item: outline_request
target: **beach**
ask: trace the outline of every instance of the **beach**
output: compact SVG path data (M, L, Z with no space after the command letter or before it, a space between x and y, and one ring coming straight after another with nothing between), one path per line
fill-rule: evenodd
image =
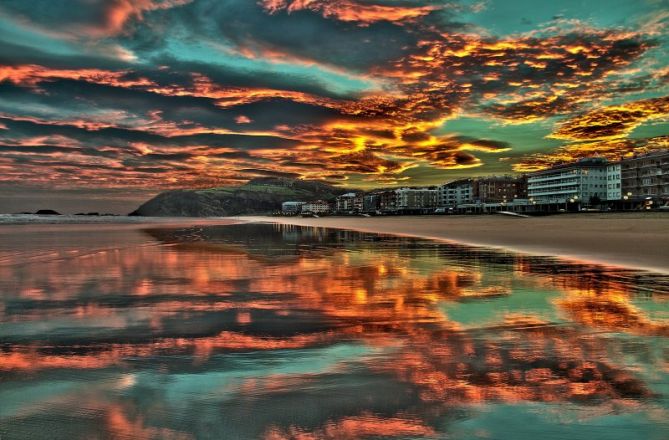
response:
M496 248L533 255L550 256L567 259L665 273L669 273L669 213L589 213L523 218L498 215L480 216L391 216L369 217L322 217L318 218L249 216L236 218L245 221L262 222L355 230L359 231L420 237L457 242L463 244Z

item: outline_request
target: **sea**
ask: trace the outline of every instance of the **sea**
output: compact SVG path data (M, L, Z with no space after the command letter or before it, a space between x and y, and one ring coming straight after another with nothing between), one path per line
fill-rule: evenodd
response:
M0 439L500 439L667 440L669 428L669 276L421 239L330 229L260 223L147 221L136 218L77 218L0 216L0 325Z

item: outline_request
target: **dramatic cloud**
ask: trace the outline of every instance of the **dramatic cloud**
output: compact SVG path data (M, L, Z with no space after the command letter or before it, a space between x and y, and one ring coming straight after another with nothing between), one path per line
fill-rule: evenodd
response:
M662 123L668 116L669 83L665 56L669 39L657 5L638 6L639 12L617 20L625 25L610 27L605 15L618 13L566 8L561 17L546 22L540 5L526 12L527 24L502 26L485 20L486 3L372 0L144 0L8 1L0 6L0 182L54 188L131 188L145 191L179 187L202 187L241 182L257 176L291 176L364 186L437 183L464 175L531 170L591 154L613 157L666 144Z
M347 22L357 22L365 24L381 21L401 22L426 15L440 8L433 5L413 7L397 6L391 6L380 4L370 4L348 0L262 0L261 4L271 14L284 10L289 13L302 10L308 10L321 13L325 17Z
M669 118L669 96L660 98L637 101L596 109L568 120L559 126L557 130L551 134L552 138L578 141L579 140L597 140L621 138L627 136L636 128L645 122L655 119Z

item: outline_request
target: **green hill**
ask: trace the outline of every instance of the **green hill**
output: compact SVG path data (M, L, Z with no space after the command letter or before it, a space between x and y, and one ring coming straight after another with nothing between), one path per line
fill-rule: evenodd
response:
M333 200L336 196L344 193L349 190L335 187L319 181L313 181L268 177L254 179L241 186L229 186L216 188L192 190L174 190L161 193L143 204L129 215L138 216L191 216L195 217L214 216L223 216L272 213L281 209L281 203L285 201Z

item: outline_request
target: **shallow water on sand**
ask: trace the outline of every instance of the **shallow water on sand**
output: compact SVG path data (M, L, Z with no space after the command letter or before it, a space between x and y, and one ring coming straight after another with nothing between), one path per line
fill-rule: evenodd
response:
M336 230L262 224L241 224L224 226L106 225L55 225L3 226L0 230L0 435L2 439L191 438L238 439L404 438L495 439L665 439L669 437L669 276L580 264L414 239Z

